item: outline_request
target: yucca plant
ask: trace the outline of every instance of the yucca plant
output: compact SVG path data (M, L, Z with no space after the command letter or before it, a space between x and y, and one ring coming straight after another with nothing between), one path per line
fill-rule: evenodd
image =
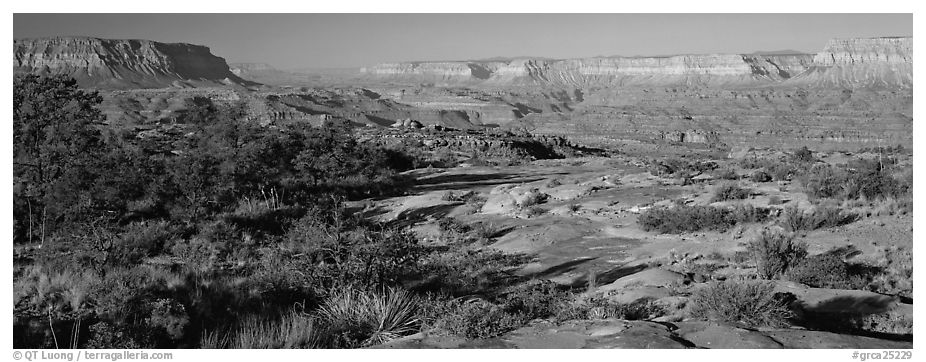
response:
M418 298L402 289L388 288L378 293L365 291L352 288L347 288L333 294L317 312L318 318L325 323L334 347L364 347L384 343L399 337L415 333L419 330L421 322L417 316L419 307Z

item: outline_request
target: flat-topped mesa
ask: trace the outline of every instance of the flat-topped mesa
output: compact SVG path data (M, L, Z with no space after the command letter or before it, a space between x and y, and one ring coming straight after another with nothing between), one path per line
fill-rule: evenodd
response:
M404 77L432 77L436 80L451 81L473 81L484 80L494 83L533 83L577 86L632 82L638 80L662 83L683 82L691 78L701 78L718 80L752 81L771 80L776 81L789 78L805 70L812 62L812 55L803 54L766 56L762 55L710 54L706 55L685 55L665 57L605 57L559 60L522 58L504 62L492 61L413 63L389 63L363 69L364 73L376 76Z
M868 63L880 63L895 64L912 63L913 47L912 37L887 37L880 38L834 39L828 42L823 51L817 53L814 59L815 65L825 66L863 64Z
M388 76L392 79L425 80L448 83L461 82L484 82L500 85L520 84L580 87L593 86L695 84L706 85L763 85L776 84L802 86L815 85L911 87L912 83L912 38L839 39L830 41L823 51L815 55L796 52L760 54L711 54L652 57L603 57L557 60L528 58L494 61L408 63L389 63L363 69L364 73L375 76Z
M360 72L377 76L420 77L460 81L468 79L472 74L471 68L464 62L408 62L406 63L389 63L381 64L368 68L362 68Z
M912 70L913 66L912 37L894 37L892 38L876 38L842 39L831 40L822 51L815 55L813 65L809 70L793 81L794 84L819 87L848 87L852 88L865 87L911 89L913 84Z
M119 40L82 37L55 37L51 38L22 39L14 40L14 73L65 74L76 78L82 86L110 88L155 88L180 85L186 86L206 84L210 85L225 84L254 85L232 73L224 59L212 54L208 47L181 43L163 43L146 40Z

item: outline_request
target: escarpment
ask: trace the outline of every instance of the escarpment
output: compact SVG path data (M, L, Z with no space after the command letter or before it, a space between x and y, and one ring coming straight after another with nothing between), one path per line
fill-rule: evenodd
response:
M213 55L207 47L182 43L163 43L147 40L119 40L82 37L57 37L53 38L21 39L14 40L14 73L63 74L76 78L82 87L110 88L115 89L180 87L211 85L257 85L235 75L223 58Z
M912 83L912 37L900 38L840 39L832 40L818 54L711 54L656 57L603 57L556 60L523 58L506 61L430 62L396 63L382 64L362 69L362 73L373 77L445 84L471 83L493 85L542 85L566 87L631 86L675 85L738 86L791 85L796 86L865 86L877 83L884 86L909 87Z

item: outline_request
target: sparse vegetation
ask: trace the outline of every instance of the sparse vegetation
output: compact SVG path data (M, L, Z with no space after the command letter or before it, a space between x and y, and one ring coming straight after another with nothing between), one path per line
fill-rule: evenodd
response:
M805 284L809 286L823 288L850 289L860 289L865 286L865 282L862 276L852 273L848 264L839 255L832 253L826 253L805 258L800 260L794 265L789 267L785 273L785 277L789 280Z
M748 198L750 195L751 191L740 186L736 183L731 182L720 185L716 190L711 200L712 202L736 200L740 200Z
M645 231L657 231L661 233L673 233L692 232L702 230L726 230L738 223L755 222L764 220L768 214L768 210L750 206L738 205L732 208L705 206L676 205L671 207L656 207L646 210L638 217L637 221Z
M764 279L776 279L790 268L796 265L807 256L807 248L806 244L795 241L793 234L777 231L767 230L763 230L758 237L749 243L748 248L756 263L758 275Z
M856 215L844 212L837 206L829 203L816 205L810 211L803 211L799 209L793 204L785 208L782 215L783 225L788 231L793 232L805 230L808 231L824 228L840 226L853 222L857 217Z
M556 316L556 320L563 321L581 319L589 319L593 320L604 319L647 320L659 317L665 315L666 311L664 307L653 300L648 298L644 298L633 303L626 304L610 302L607 298L599 297L594 297L590 298L583 298L572 302L563 307Z
M739 324L751 327L760 327L764 326L777 327L787 326L789 319L794 317L794 313L789 309L786 297L774 292L774 286L770 283L759 281L732 281L717 282L696 291L689 301L691 317Z

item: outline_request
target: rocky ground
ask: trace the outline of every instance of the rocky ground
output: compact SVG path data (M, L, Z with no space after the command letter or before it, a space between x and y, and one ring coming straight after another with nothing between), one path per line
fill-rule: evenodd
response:
M636 220L646 209L679 201L693 205L724 205L740 203L780 210L790 204L803 209L812 207L797 181L755 182L745 178L735 181L752 192L745 200L712 202L712 196L723 181L706 171L682 182L678 178L654 176L638 157L616 156L539 160L522 166L502 167L469 166L446 169L421 169L409 172L419 181L415 191L407 196L362 202L365 214L383 221L410 226L427 241L441 243L440 219L451 218L468 225L486 225L492 231L484 247L509 253L529 255L532 260L517 271L518 275L586 290L584 297L603 297L617 303L652 302L665 306L667 313L656 318L631 321L615 319L562 321L541 320L497 338L473 341L440 334L419 334L382 346L391 348L745 348L912 348L912 338L892 334L852 333L817 326L795 325L788 328L753 328L689 317L685 306L693 292L719 280L755 278L756 268L746 255L746 245L763 230L777 227L775 221L742 224L725 231L704 231L667 234L644 230ZM895 250L912 250L912 214L878 203L849 205L861 217L847 225L797 233L797 238L807 243L810 256L834 250L852 250L848 260L876 264ZM774 280L775 291L792 294L804 313L838 319L885 313L912 322L912 298L860 290L814 288L786 280ZM818 154L822 162L839 163L844 153ZM735 160L714 160L744 176L751 171L735 167Z

